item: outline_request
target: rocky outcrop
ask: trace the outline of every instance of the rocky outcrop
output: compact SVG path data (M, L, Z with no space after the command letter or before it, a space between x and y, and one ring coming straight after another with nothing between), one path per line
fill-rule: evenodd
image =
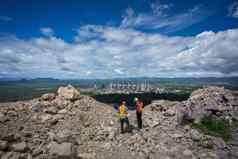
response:
M203 117L212 114L220 116L223 116L224 118L232 120L233 119L237 119L236 113L238 107L237 102L238 104L237 100L230 90L227 90L222 87L210 87L203 89L199 89L193 92L188 100L177 105L177 111L178 119L180 122L184 119L187 120L191 120L195 122L195 123L199 123Z
M55 93L46 93L48 94L43 94L41 97L41 99L45 101L49 101L50 99L50 101L54 100L56 96Z
M80 98L80 92L71 85L69 85L65 87L60 87L57 92L59 96L65 99L70 100L76 100Z
M59 91L59 94L53 98L48 98L49 94L45 95L44 101L41 96L40 100L35 99L23 102L9 103L9 106L0 107L0 120L1 118L0 127L0 158L9 158L22 156L22 158L31 156L33 158L84 158L88 156L92 156L92 153L88 153L91 155L86 155L87 151L97 150L91 147L101 144L106 140L111 141L115 136L114 132L117 132L116 124L117 119L114 115L114 109L110 106L98 102L90 97L81 95L78 99L80 93L70 85L70 91L66 88L67 91Z
M136 127L136 116L134 111L129 112L129 117L132 127L132 133L120 134L120 126L116 114L116 110L110 106L96 101L91 97L80 95L80 99L75 97L79 95L72 95L73 91L69 91L69 97L65 91L60 91L54 98L36 99L23 102L9 103L9 106L0 107L0 158L7 159L13 158L40 159L44 158L51 159L59 158L98 159L144 159L148 158L153 159L178 158L188 159L192 158L196 159L200 158L223 159L236 158L237 142L227 143L220 138L215 137L204 134L198 130L194 129L188 125L184 126L178 123L178 114L184 117L184 110L179 108L180 102L162 101L157 101L145 107L143 115L143 129L139 131ZM197 106L194 104L200 104L198 99L205 99L200 107L205 110L210 102L218 102L221 96L218 91L215 100L213 93L214 88L199 90L199 92L208 92L199 97L197 93L193 93L188 101L182 102L182 106L192 102L194 103L192 108ZM229 100L223 104L225 108L233 101L232 107L235 107L236 101L236 97L229 98L225 92L224 96ZM219 105L219 114L223 110ZM233 137L236 138L236 130ZM74 87L69 89L75 90ZM230 113L230 109L226 109ZM198 96L195 99L194 95Z

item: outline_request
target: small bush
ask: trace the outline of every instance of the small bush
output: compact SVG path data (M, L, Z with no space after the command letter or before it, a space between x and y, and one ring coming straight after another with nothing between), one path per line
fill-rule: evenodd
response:
M201 123L197 124L193 124L194 127L199 129L204 133L209 135L223 138L226 141L230 139L231 137L231 127L228 121L224 119L219 118L215 116L207 116L202 119Z

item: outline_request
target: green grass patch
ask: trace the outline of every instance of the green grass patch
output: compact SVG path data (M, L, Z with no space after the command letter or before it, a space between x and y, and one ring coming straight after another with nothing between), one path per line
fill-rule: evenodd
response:
M223 141L228 141L231 137L231 129L232 127L227 120L223 119L213 116L207 116L206 118L205 116L199 124L192 124L192 126L200 130L204 133L208 135L219 137L223 138L225 140Z

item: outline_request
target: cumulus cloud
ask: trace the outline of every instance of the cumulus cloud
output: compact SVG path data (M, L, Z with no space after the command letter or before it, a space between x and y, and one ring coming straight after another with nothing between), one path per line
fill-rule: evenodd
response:
M43 35L48 36L52 36L54 34L54 30L52 28L46 27L45 28L41 28L40 31Z
M158 16L168 16L166 12L168 12L166 11L172 7L172 4L161 4L157 2L158 3L151 3L151 8L154 14Z
M238 45L238 29L229 30L218 32L207 31L192 37L171 36L167 36L157 33L147 33L130 29L102 26L86 25L78 29L77 34L73 43L69 43L55 36L34 38L26 40L15 37L6 37L0 41L0 76L5 77L43 77L66 78L100 78L149 76L156 77L167 77L222 76L231 76L238 75Z
M118 74L123 75L124 73L120 68L117 68L113 70Z
M174 15L169 14L169 12L173 6L170 4L152 3L151 6L151 12L141 13L137 13L131 8L130 7L126 9L125 14L122 18L123 18L121 24L121 28L135 28L156 29L160 29L160 30L165 32L166 33L175 32L179 30L181 30L199 22L203 20L209 15L208 11L205 10L203 6L199 5L189 9L185 12Z
M229 6L228 10L229 14L228 12L229 16L230 16L234 18L238 18L238 2L235 2Z

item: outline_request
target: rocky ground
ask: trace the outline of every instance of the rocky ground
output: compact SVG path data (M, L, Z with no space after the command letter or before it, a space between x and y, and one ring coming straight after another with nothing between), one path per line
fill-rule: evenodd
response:
M120 134L118 121L115 110L111 106L98 102L87 96L83 96L75 89L71 86L59 88L57 95L51 93L43 95L41 98L28 101L24 101L12 103L0 104L0 155L1 159L51 159L55 158L72 159L76 158L81 159L171 159L191 159L189 158L197 159L201 158L208 159L233 159L238 158L238 128L232 129L232 139L226 142L221 138L211 136L204 134L200 131L188 125L182 125L181 123L184 119L196 123L200 121L202 117L211 114L215 114L232 122L237 120L238 108L237 96L231 91L217 87L209 87L195 91L188 100L183 102L157 101L145 107L143 118L144 122L143 124L144 128L140 131L136 129L136 119L134 110L129 112L132 129L131 133Z

